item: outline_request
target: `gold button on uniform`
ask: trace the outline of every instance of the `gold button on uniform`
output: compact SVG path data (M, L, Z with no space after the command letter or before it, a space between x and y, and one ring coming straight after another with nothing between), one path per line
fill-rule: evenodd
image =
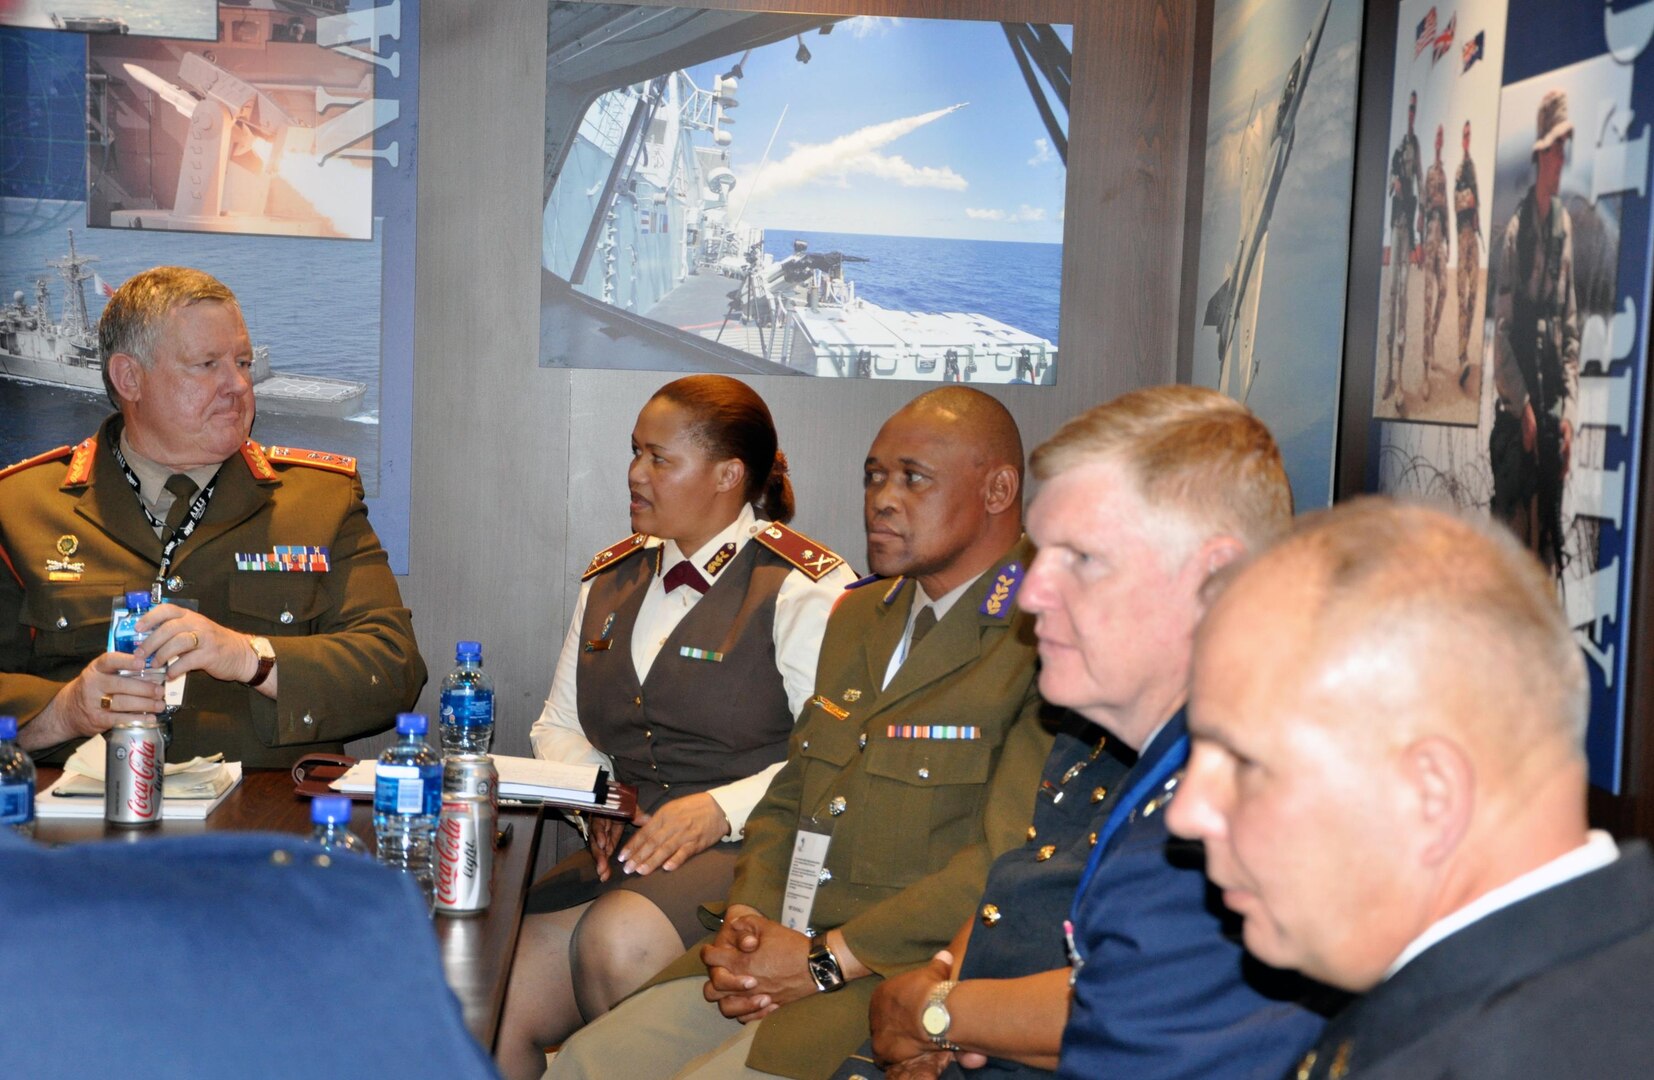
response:
M1030 825L1026 832L1026 839L1029 841L1035 840L1037 833L1036 826Z
M1095 831L1089 834L1089 846L1095 846L1098 841L1098 835Z
M993 927L1003 918L996 904L987 903L982 906L980 917L982 924L987 927Z
M847 809L847 800L842 796L836 796L829 802L828 811L831 816L838 816L844 813Z
M1107 795L1107 788L1099 786L1092 791L1090 801L1094 804L1099 803L1105 799Z
M641 706L642 702L642 698L640 694L639 696L634 696L634 706Z
M1036 861L1043 862L1049 860L1056 852L1056 845L1045 845L1039 849L1036 855Z
M926 767L920 767L917 771L917 775L919 779L926 780L930 778L930 770Z

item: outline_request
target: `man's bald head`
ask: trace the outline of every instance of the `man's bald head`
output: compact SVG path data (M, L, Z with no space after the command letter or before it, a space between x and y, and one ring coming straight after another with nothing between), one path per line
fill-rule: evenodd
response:
M1582 740L1587 698L1585 671L1549 579L1530 554L1499 525L1435 509L1374 498L1347 504L1300 521L1286 539L1240 571L1213 603L1197 635L1189 716L1194 748L1167 823L1174 833L1204 841L1209 875L1244 922L1246 946L1261 959L1351 990L1368 990L1432 924L1585 841L1585 781Z
M997 399L977 389L958 385L947 385L919 395L898 413L927 414L950 426L957 438L971 446L978 463L984 467L1011 465L1016 469L1019 479L1023 476L1025 456L1018 426L1008 409Z

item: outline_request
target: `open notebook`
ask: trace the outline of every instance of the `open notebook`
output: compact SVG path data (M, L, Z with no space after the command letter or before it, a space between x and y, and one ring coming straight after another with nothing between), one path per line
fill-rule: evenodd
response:
M220 804L243 778L240 762L224 763L220 753L210 757L166 765L162 805L162 819L203 820ZM101 818L104 813L105 771L105 740L100 734L89 739L71 755L60 778L36 796L36 813L38 818Z

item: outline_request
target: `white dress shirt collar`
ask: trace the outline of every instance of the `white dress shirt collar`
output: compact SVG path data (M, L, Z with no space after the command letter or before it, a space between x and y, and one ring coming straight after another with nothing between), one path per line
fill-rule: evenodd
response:
M728 543L735 543L737 554L758 530L770 523L758 520L750 504L743 504L736 518L693 553L684 554L675 540L667 539L662 541L663 550L659 566L659 573L664 573L682 560L687 559L699 573L711 580L714 576L707 573L706 567L718 550Z
M1611 864L1619 857L1618 846L1609 834L1600 830L1591 830L1584 844L1486 893L1431 925L1400 954L1386 973L1385 979L1392 977L1407 964L1431 946L1508 906L1513 905L1534 895Z

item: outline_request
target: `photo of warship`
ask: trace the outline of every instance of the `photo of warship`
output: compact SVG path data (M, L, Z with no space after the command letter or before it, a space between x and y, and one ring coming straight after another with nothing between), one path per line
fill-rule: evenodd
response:
M103 371L95 328L88 312L84 286L96 276L89 268L99 257L77 253L73 229L68 230L68 255L47 262L63 280L64 292L60 320L51 318L49 278L35 278L32 304L21 289L0 310L0 378L80 390L97 395L104 394ZM252 378L259 412L343 419L360 412L367 387L364 382L271 370L268 346L254 346Z
M554 3L549 33L546 198L542 223L542 363L551 366L616 366L847 378L1055 385L1058 348L1050 338L978 311L911 309L878 303L856 281L891 247L886 236L834 236L838 250L817 250L795 232L751 224L730 153L743 64L757 46L797 38L801 64L809 62L802 33L831 31L834 18ZM1048 27L1007 27L1014 54L1045 74L1065 107L1069 50ZM768 163L776 133L760 131L748 151ZM693 78L692 66L735 59L727 74ZM1065 152L1066 138L1048 107L1042 109L1053 143ZM1043 102L1031 75L1028 88Z

